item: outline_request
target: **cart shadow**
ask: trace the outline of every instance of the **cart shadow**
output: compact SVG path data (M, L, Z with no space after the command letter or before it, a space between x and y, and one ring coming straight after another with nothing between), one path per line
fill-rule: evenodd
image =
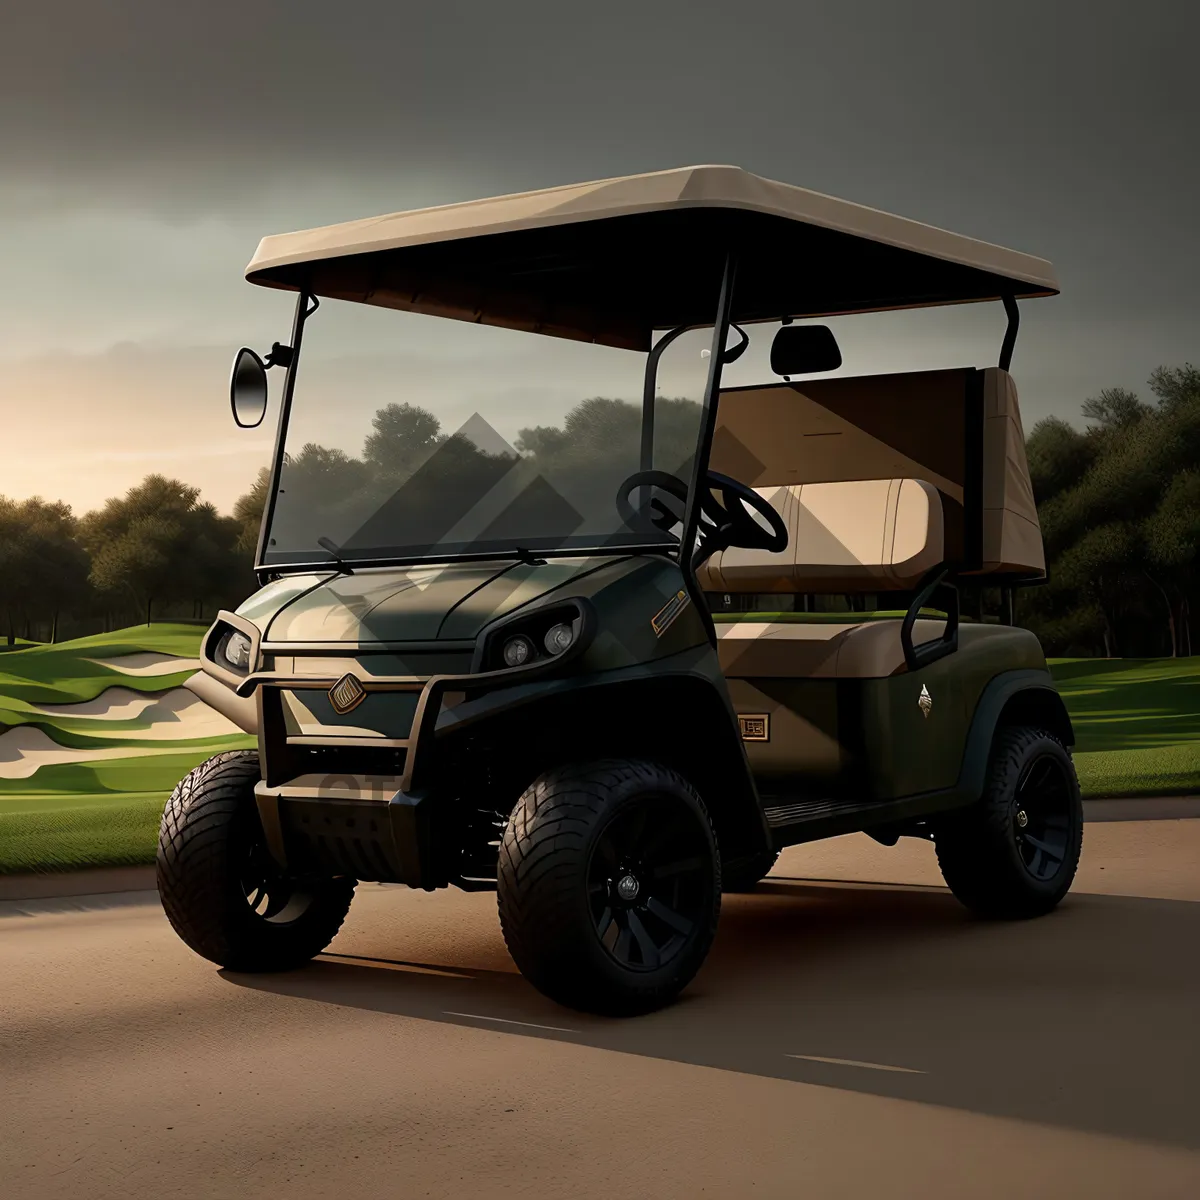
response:
M1200 1149L1193 1087L1200 1071L1195 999L1200 995L1200 903L1090 895L1071 896L1053 915L1034 921L1006 924L975 921L943 890L771 880L752 896L726 897L717 943L697 980L671 1008L630 1020L601 1019L556 1007L513 972L342 955L325 956L301 971L275 976L225 976L239 986L399 1016L452 1023L691 1064Z

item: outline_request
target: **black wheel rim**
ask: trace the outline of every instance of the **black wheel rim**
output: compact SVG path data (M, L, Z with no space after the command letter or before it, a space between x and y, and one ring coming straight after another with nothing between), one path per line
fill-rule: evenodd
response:
M1011 827L1020 859L1027 873L1038 882L1048 882L1061 871L1065 862L1073 831L1073 790L1066 768L1056 755L1042 754L1027 765L1018 782L1011 808Z
M286 924L299 918L309 907L312 897L310 892L299 886L297 882L283 877L266 847L259 839L253 839L247 850L239 880L241 890L251 911L262 920L275 924Z
M587 877L588 905L596 936L609 955L624 969L645 972L663 968L683 951L711 907L714 887L711 849L697 816L685 802L673 796L642 797L615 815L603 829L591 855Z

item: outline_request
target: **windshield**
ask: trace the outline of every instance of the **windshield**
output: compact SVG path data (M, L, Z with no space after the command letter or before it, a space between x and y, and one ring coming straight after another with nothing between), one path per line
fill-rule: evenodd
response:
M649 454L643 451L643 400L648 354L326 299L306 322L277 489L263 554L264 565L351 561L584 552L677 545L681 525L637 517L631 507L647 494L627 481L646 468L668 472L687 484L699 436L712 329L693 329L672 339L657 364Z

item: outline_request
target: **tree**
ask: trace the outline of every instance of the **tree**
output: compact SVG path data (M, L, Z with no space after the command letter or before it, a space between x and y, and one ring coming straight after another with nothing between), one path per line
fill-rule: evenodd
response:
M24 518L28 523L32 570L28 580L30 611L49 611L51 619L50 640L56 642L60 612L77 605L87 592L90 568L90 562L86 551L77 540L77 523L69 506L60 502L49 503L36 498L26 502Z
M520 453L548 459L560 454L568 448L570 440L566 432L561 428L550 426L539 426L521 430L515 442L515 447Z
M174 600L202 601L220 593L234 577L239 526L233 518L220 518L212 505L198 505L199 489L159 475L151 475L120 498L110 499L102 509L87 516L81 524L81 539L91 554L91 581L100 592L110 595L126 594L144 610L147 625L151 622L154 602Z
M1161 365L1153 371L1149 380L1150 389L1158 399L1160 409L1169 410L1177 409L1185 405L1200 403L1200 369L1187 362L1182 367L1170 368Z
M1027 452L1048 561L1048 584L1030 593L1023 606L1048 644L1057 651L1095 636L1110 654L1190 653L1190 598L1200 581L1200 480L1195 469L1200 459L1200 370L1188 364L1182 367L1158 367L1148 381L1157 403L1148 404L1126 389L1106 389L1082 407L1093 428L1081 433L1057 418L1041 422L1029 434Z
M1038 422L1032 429L1027 439L1026 454L1035 496L1039 505L1078 484L1095 459L1099 448L1098 441L1077 430L1064 420L1052 417Z
M22 612L26 594L25 584L30 568L31 556L26 522L22 519L18 502L0 496L0 606L4 609L7 620L7 645L15 646L17 621Z
M270 469L263 467L259 472L249 491L237 499L234 506L233 517L238 522L239 530L236 545L239 552L252 557L256 553L260 529L270 484Z
M52 641L56 640L59 615L63 609L78 604L87 591L89 564L86 552L76 539L76 522L69 506L59 502L47 502L38 497L19 502L0 497L0 604L7 613L7 639L10 646L15 644L17 621L22 618L26 625L38 614L50 614Z
M1120 653L1117 632L1117 616L1128 600L1131 568L1135 553L1137 529L1127 522L1114 521L1090 529L1058 557L1055 573L1057 585L1081 594L1095 607L1101 617L1105 655L1111 657Z
M1146 559L1154 575L1147 574L1162 593L1171 614L1172 655L1191 655L1190 610L1189 596L1197 584L1197 567L1200 562L1200 472L1187 470L1175 476L1165 491L1158 506L1143 525L1143 542ZM1156 575L1164 579L1165 585L1155 580Z
M1136 393L1124 388L1109 388L1101 391L1096 397L1085 400L1081 407L1082 415L1103 429L1125 429L1139 421L1154 410L1138 397Z
M174 590L177 599L191 598L200 617L206 604L223 597L243 594L252 580L249 563L238 545L243 528L236 518L221 516L212 504L197 504L187 516L185 524L185 537L189 547L185 569L181 571Z
M515 446L521 453L533 456L547 469L573 469L581 465L598 466L607 463L628 474L640 460L642 410L640 404L604 397L592 397L581 402L566 414L562 428L542 426L520 430ZM655 402L654 462L657 469L675 473L687 470L694 455L699 432L701 406L693 400L658 397Z
M372 433L365 439L363 455L366 462L389 474L407 474L435 448L442 439L440 435L440 420L427 410L407 403L393 403L377 411L372 421Z

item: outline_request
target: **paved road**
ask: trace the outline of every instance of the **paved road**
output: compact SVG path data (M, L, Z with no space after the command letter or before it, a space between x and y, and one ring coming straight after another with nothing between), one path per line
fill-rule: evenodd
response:
M684 1000L668 1011L627 1023L585 1018L545 1003L515 973L498 932L493 897L363 886L333 952L302 971L268 979L223 974L190 954L172 935L152 894L0 904L0 1193L8 1200L49 1197L500 1197L741 1197L1196 1198L1200 1189L1200 820L1089 825L1078 889L1056 915L1027 925L993 926L971 922L940 886L928 845L909 843L888 851L860 836L789 851L759 895L728 898L714 955Z

